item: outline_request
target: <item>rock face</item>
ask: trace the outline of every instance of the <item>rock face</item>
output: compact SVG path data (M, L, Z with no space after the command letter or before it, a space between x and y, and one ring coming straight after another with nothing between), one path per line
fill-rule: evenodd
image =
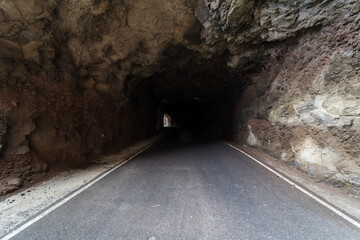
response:
M23 185L23 179L14 177L15 178L6 178L1 180L0 191L0 195L4 195L8 193L10 193L22 187Z
M293 163L300 169L337 185L345 184L360 187L359 135L360 131L359 37L360 5L356 0L260 0L152 0L148 1L136 0L66 0L62 1L20 0L3 0L0 4L0 179L11 177L31 181L33 174L43 172L57 165L84 166L103 153L125 146L154 132L158 119L158 106L162 99L184 95L191 97L200 95L212 102L225 103L231 114L219 107L219 113L226 115L232 126L229 130L236 140L244 139L249 144L266 150L284 161ZM220 118L213 126L227 125Z
M302 1L301 5L282 3L272 3L266 11L270 13L273 7L279 4L291 8L295 7L298 17L289 19L295 21L289 25L284 22L280 24L283 32L279 39L292 35L306 26L306 30L294 38L289 39L270 47L251 50L269 58L261 72L254 72L248 75L252 84L249 88L255 88L255 94L244 94L241 102L253 102L250 106L238 106L237 110L241 121L240 129L246 130L250 126L249 139L257 138L256 144L248 139L248 144L265 149L283 161L294 163L298 168L318 178L340 186L349 184L356 187L360 187L359 136L360 83L359 72L360 40L359 23L359 3L352 1L323 1L321 11L315 0L309 7L301 8L311 1ZM281 29L277 22L270 16L271 24L277 24L271 29ZM245 53L234 57L240 64ZM262 41L273 41L275 34L268 34L269 38ZM314 23L321 25L313 29ZM292 15L292 11L286 10L287 14ZM320 14L309 14L315 11ZM316 16L316 20L310 20Z

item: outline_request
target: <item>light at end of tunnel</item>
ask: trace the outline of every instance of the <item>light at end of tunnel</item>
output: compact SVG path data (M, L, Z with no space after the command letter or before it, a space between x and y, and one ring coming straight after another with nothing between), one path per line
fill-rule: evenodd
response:
M164 113L163 118L163 127L168 128L166 127L170 127L172 126L171 122L171 118L168 114Z

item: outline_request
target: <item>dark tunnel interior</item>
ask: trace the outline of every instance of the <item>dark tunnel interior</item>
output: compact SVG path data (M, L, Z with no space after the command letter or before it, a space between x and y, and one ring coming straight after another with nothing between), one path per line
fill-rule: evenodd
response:
M234 120L233 111L239 89L234 87L236 82L225 81L220 83L216 83L216 78L211 78L208 76L196 76L189 78L182 78L182 81L172 81L174 78L179 80L180 76L174 76L171 72L172 78L161 76L156 78L153 82L153 93L157 103L157 130L173 137L197 139L211 139L224 138L231 135ZM171 118L171 122L170 127L164 127L164 113ZM175 84L169 83L170 81Z
M160 110L160 124L159 129L168 133L172 133L172 135L183 134L191 135L191 137L202 138L214 138L227 136L228 128L231 124L228 119L229 115L228 110L226 107L227 102L222 100L222 104L214 102L213 100L205 100L197 97L189 98L184 98L180 97L171 99L162 99ZM164 128L162 120L164 113L171 117L171 123L169 128Z
M161 132L169 133L173 136L180 135L185 132L195 138L222 138L232 136L235 122L234 109L236 103L242 95L244 90L249 84L246 80L235 73L229 71L226 61L227 53L226 53L210 60L205 59L201 56L195 53L178 46L174 46L166 51L162 65L164 69L146 79L140 79L138 87L142 89L129 89L133 93L143 93L136 96L137 102L141 96L145 104L155 104L156 120L156 129ZM163 123L164 113L171 117L171 128L165 128Z

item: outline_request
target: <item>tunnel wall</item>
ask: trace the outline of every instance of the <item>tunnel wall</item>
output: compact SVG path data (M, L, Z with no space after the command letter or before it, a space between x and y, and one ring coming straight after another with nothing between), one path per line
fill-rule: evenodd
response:
M159 1L148 3L140 1L99 1L95 0L79 1L6 0L0 2L0 195L16 189L46 175L49 169L75 167L84 167L102 154L118 150L154 133L156 125L156 107L153 103L151 91L147 91L146 85L138 86L138 79L149 73L148 66L158 58L158 52L163 48L158 45L174 38L178 41L182 41L182 34L191 21L187 19L186 7L180 3L167 3ZM161 18L175 20L155 29L154 22ZM178 8L180 13L184 9L185 13L177 15L171 13ZM176 37L167 33L176 31L180 35ZM158 34L156 39L144 40Z
M253 73L246 75L251 81L244 94L235 106L236 120L238 124L236 133L235 140L266 151L275 157L304 171L317 178L331 183L339 187L350 185L354 187L351 192L357 195L360 184L360 82L359 74L360 66L360 47L359 16L354 7L353 10L346 13L338 20L327 26L306 30L297 37L293 37L264 50L262 55L270 57L261 72Z
M0 3L0 184L6 191L13 190L35 178L34 173L44 174L56 164L74 166L86 165L99 155L129 144L154 132L157 124L158 103L166 95L174 95L177 90L186 90L187 97L201 97L214 102L214 110L218 115L210 120L215 135L227 135L240 142L260 148L312 175L340 186L345 184L359 187L360 171L359 164L359 22L360 2L353 0L297 0L291 1L269 0L151 0L147 1L139 0L63 0L5 0ZM161 81L155 81L161 75Z
M84 167L103 154L117 151L137 141L145 138L155 133L156 119L156 106L152 105L151 96L147 95L137 96L135 104L130 96L123 98L117 95L99 94L92 91L85 91L64 87L57 83L51 83L45 88L38 88L36 81L32 86L34 90L11 88L1 89L1 95L4 109L2 109L2 142L0 167L1 171L1 176L5 177L3 182L13 182L13 179L19 179L30 182L44 176L50 167L56 171L77 167ZM3 193L18 188L17 184L3 188Z

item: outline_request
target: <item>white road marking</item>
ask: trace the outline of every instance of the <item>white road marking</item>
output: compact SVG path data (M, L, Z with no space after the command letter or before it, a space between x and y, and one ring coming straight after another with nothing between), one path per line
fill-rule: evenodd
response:
M111 173L131 160L155 144L156 143L152 143L126 160L106 172L93 180L70 195L54 205L43 212L34 218L24 224L18 228L14 230L0 240L6 240L10 239L33 224L47 215L56 209L88 188L103 178ZM332 206L298 185L292 181L253 157L242 150L236 147L229 143L225 142L229 146L242 153L251 159L271 172L278 176L286 182L299 190L315 200L335 213L341 217L354 225L360 229L360 223L347 215L338 210Z
M35 217L11 232L7 235L2 238L1 240L6 240L10 239L33 224L47 215L56 209L88 188L100 180L114 171L128 162L146 150L155 144L157 143L155 142L154 142L130 157L126 160L120 163L106 172L99 176L70 195L54 205Z
M342 218L346 220L360 229L360 222L357 221L351 217L345 214L328 203L318 197L305 189L298 185L294 182L284 176L255 158L238 148L227 142L225 142L227 145L240 152L248 157L260 165L276 175L288 183L294 188L296 188L316 201L332 211L336 214L340 216Z

